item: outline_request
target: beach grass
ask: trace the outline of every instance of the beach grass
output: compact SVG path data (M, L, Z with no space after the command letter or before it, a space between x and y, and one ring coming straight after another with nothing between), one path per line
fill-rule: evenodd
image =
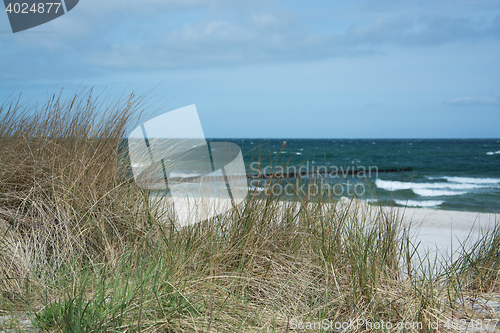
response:
M459 260L420 254L399 214L374 206L375 214L365 212L359 201L330 197L319 200L283 201L271 193L255 196L250 193L246 202L236 209L188 227L178 228L173 216L165 216L150 200L151 193L136 186L130 178L130 166L121 149L127 131L136 125L144 99L133 95L104 103L89 92L66 99L53 95L42 104L16 99L5 101L0 108L0 319L0 331L101 332L218 332L437 331L432 325L439 320L440 331L464 331L462 323L474 323L473 319L490 320L490 329L499 317L469 310L481 299L499 292L500 252L500 228L495 228L471 246L461 246Z

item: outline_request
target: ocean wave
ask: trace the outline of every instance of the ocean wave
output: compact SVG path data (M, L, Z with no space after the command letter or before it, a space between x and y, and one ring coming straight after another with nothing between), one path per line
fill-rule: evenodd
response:
M250 192L254 191L258 192L262 192L266 191L267 188L259 187L248 187L248 189Z
M497 152L488 152L485 154L489 155L500 154L500 151L495 151Z
M437 207L444 203L444 201L436 200L419 201L413 200L394 200L396 204L403 206L410 207L421 207L426 208Z
M183 178L196 177L203 176L198 172L190 172L192 173L178 172L174 171L169 174L169 177L174 178Z
M420 196L430 197L445 196L451 196L462 195L467 193L467 191L449 191L445 190L427 189L428 188L420 189L416 189L412 188L411 190L416 194Z
M477 184L481 185L488 184L496 184L500 185L500 179L496 178L482 178L462 177L444 177L447 181L452 182L468 184Z
M414 191L417 190L425 190L429 189L436 190L468 190L481 188L488 187L480 184L458 183L450 183L446 182L434 183L415 183L409 182L391 181L376 179L376 186L383 189L391 191L403 190L410 189Z
M500 179L498 178L484 178L462 177L454 177L450 176L436 177L429 177L429 176L426 178L433 180L439 179L443 179L449 182L455 183L480 185L484 187L488 187L485 185L500 185Z

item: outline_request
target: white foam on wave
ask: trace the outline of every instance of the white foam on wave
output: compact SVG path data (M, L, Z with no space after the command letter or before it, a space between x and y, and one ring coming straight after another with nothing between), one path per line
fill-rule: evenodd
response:
M485 154L490 155L500 154L500 151L495 151L497 152L488 152Z
M379 188L390 191L407 190L411 190L416 194L423 197L452 196L462 195L472 190L479 189L496 188L500 188L500 178L483 178L465 177L447 176L435 177L427 176L427 179L432 180L445 180L445 182L419 183L406 182L382 180L378 179L376 181L376 186Z
M405 190L412 190L416 194L420 196L426 197L449 196L463 195L468 192L466 190L476 189L485 187L477 184L456 184L441 182L443 183L416 183L395 181L391 181L376 179L376 187L390 191Z
M180 172L174 171L170 173L169 177L175 178L173 177L180 178L197 177L201 176L201 174L197 172L185 173L187 172Z
M487 187L479 184L457 183L450 183L446 182L434 183L415 183L409 182L391 181L376 179L376 186L383 189L391 191L411 189L415 191L416 190L426 190L430 189L441 190L467 190L481 188Z
M467 193L467 191L449 191L445 190L425 189L416 189L412 188L411 190L416 194L420 196L432 197L441 196L451 196L462 195Z
M248 190L251 192L255 191L258 192L262 192L266 191L267 188L259 187L248 187Z
M496 178L482 178L462 177L444 177L447 181L452 182L470 184L478 184L482 185L491 184L499 184L500 186L500 179Z
M419 201L413 200L394 200L396 204L403 206L410 207L421 207L426 208L437 207L444 203L444 201L436 200Z
M471 184L480 185L484 187L489 187L486 185L500 185L500 179L498 178L485 178L463 177L455 177L449 176L437 177L433 177L427 176L428 179L434 180L439 179L443 179L449 182L455 183L466 184Z

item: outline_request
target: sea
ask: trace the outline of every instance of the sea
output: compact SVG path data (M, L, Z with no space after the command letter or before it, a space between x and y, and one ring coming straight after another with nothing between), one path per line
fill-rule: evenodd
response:
M317 196L328 194L335 196L356 197L374 204L427 208L434 209L500 213L500 139L290 139L212 139L208 141L228 141L237 144L241 149L247 173L262 176L249 179L249 188L253 195L271 190L285 198L291 198L298 195ZM263 175L280 173L290 171L295 172L295 177L284 179L268 179ZM366 171L352 174L352 170ZM286 189L295 191L293 196ZM316 184L311 189L309 184Z

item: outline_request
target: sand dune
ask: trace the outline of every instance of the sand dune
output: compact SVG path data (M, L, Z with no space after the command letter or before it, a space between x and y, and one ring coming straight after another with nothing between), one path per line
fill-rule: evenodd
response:
M358 210L356 215L348 214L352 217L375 220L381 213L388 214L401 221L406 226L410 228L410 233L413 244L419 244L419 253L424 254L428 252L432 253L451 254L460 248L462 244L470 244L479 239L481 235L490 230L500 221L500 216L495 214L458 211L450 211L420 208L386 207L372 206L363 201L355 200L351 202L348 198L344 198L337 203L340 209ZM204 205L197 207L197 214L205 205L206 211L209 207L210 213L204 214L209 217L217 215L217 211L225 211L231 208L231 200L218 198L212 200ZM190 211L186 205L178 206L177 216L181 211L185 215L177 221L181 228L194 223L189 220L198 221L185 212ZM162 208L166 212L168 207L172 208L171 203L171 198L166 200L155 197L153 201L157 203L163 202ZM213 213L214 207L219 207ZM284 210L286 205L282 205Z

